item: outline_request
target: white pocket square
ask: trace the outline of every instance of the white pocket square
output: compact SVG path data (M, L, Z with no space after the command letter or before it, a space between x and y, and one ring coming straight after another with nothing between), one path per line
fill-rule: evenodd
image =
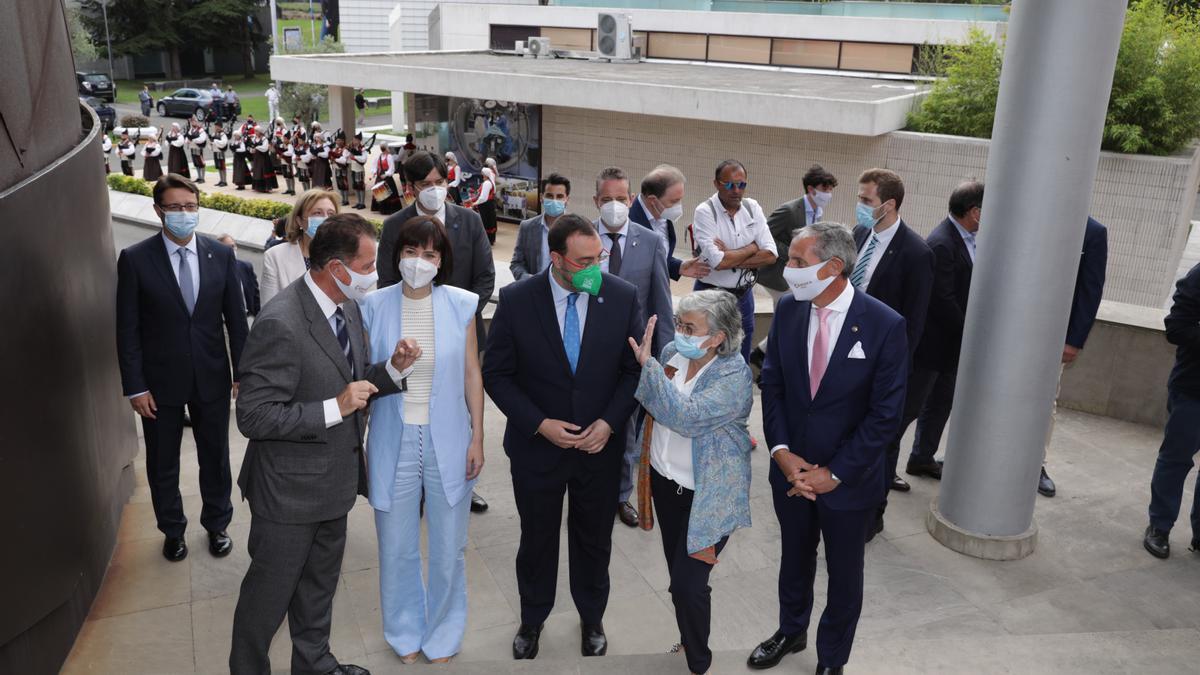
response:
M847 358L852 359L865 359L867 358L860 342L856 342L848 353Z

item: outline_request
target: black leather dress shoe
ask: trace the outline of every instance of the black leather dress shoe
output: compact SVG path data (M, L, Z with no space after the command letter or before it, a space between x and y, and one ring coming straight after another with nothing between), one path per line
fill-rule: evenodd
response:
M214 557L225 557L232 551L232 541L225 531L208 531L210 543L210 551Z
M489 507L488 503L476 492L472 491L471 498L470 511L474 513L481 513L487 511Z
M816 675L842 675L843 671L843 667L829 667L818 664L816 671Z
M517 660L530 659L536 658L538 651L538 646L542 625L533 626L521 624L513 641L513 658Z
M899 476L894 476L888 486L889 490L901 492L909 492L911 488L910 484Z
M941 479L943 464L941 460L926 462L914 462L910 460L907 464L905 470L907 474L917 476L926 476L937 480Z
M1169 532L1157 529L1152 526L1147 526L1144 536L1143 543L1145 549L1154 556L1161 559L1165 559L1169 557L1170 552L1169 541Z
M1046 497L1051 498L1056 495L1056 487L1054 482L1048 475L1044 467L1042 467L1038 485L1038 493Z
M332 670L325 675L370 675L370 671L365 668L351 664L341 664Z
M876 535L883 531L884 527L884 520L881 514L868 529L867 534L865 538L865 542L868 543L872 541Z
M805 649L807 645L807 634L803 633L789 637L778 631L773 635L758 645L752 652L747 662L748 667L755 669L766 669L771 668L778 664L786 654L797 653Z
M188 550L184 538L180 537L176 538L172 537L167 537L163 546L163 555L168 561L177 562L187 558Z
M601 656L606 654L608 643L602 624L592 625L584 624L581 630L581 653L583 657L594 656Z
M627 501L618 504L618 516L621 522L630 527L637 527L639 518L638 513L634 507Z
M1189 549L1190 552L1196 553L1200 553L1200 537L1194 537L1191 542Z

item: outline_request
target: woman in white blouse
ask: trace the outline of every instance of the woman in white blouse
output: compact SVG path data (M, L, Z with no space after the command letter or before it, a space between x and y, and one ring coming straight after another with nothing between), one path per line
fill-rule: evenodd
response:
M431 216L416 216L403 223L398 231L394 259L379 263L396 265L403 282L371 293L360 305L373 356L385 350L389 356L400 339L420 355L406 373L406 391L381 399L373 405L367 444L369 497L375 516L379 547L381 608L384 637L403 662L412 663L422 654L432 663L447 663L460 649L465 629L467 604L465 570L465 552L472 488L483 466L483 385L474 324L478 298L474 293L445 284L452 274L452 246L441 223ZM428 536L428 574L422 575L421 536L422 495Z
M261 299L263 306L280 291L305 274L308 270L309 246L321 222L325 219L339 213L338 199L334 193L328 190L317 188L302 193L296 200L285 229L287 243L271 247L265 252L263 260L263 272L260 285Z

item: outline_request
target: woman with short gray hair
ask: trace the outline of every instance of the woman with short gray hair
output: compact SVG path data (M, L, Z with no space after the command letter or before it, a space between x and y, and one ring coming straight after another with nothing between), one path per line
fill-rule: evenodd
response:
M681 641L671 651L684 651L691 673L707 673L713 657L708 646L711 610L710 572L733 530L751 525L749 500L751 439L746 425L753 399L751 371L740 355L743 332L736 296L721 290L703 290L681 298L675 320L675 339L663 348L658 362L649 356L657 316L650 319L641 343L629 340L643 371L635 396L648 412L641 434L642 452L638 490L638 509L641 528L651 530L656 509Z

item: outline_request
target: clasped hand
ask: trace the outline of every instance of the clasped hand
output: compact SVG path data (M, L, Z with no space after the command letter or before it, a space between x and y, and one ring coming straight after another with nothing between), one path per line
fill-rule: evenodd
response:
M589 454L595 454L602 450L607 443L613 430L604 419L598 419L585 429L571 423L547 418L538 426L538 433L555 445L563 449L574 448Z
M790 497L799 495L814 501L817 495L828 493L837 487L840 483L832 478L832 474L828 468L809 463L804 459L786 449L781 449L775 453L775 461L792 487L786 494Z

